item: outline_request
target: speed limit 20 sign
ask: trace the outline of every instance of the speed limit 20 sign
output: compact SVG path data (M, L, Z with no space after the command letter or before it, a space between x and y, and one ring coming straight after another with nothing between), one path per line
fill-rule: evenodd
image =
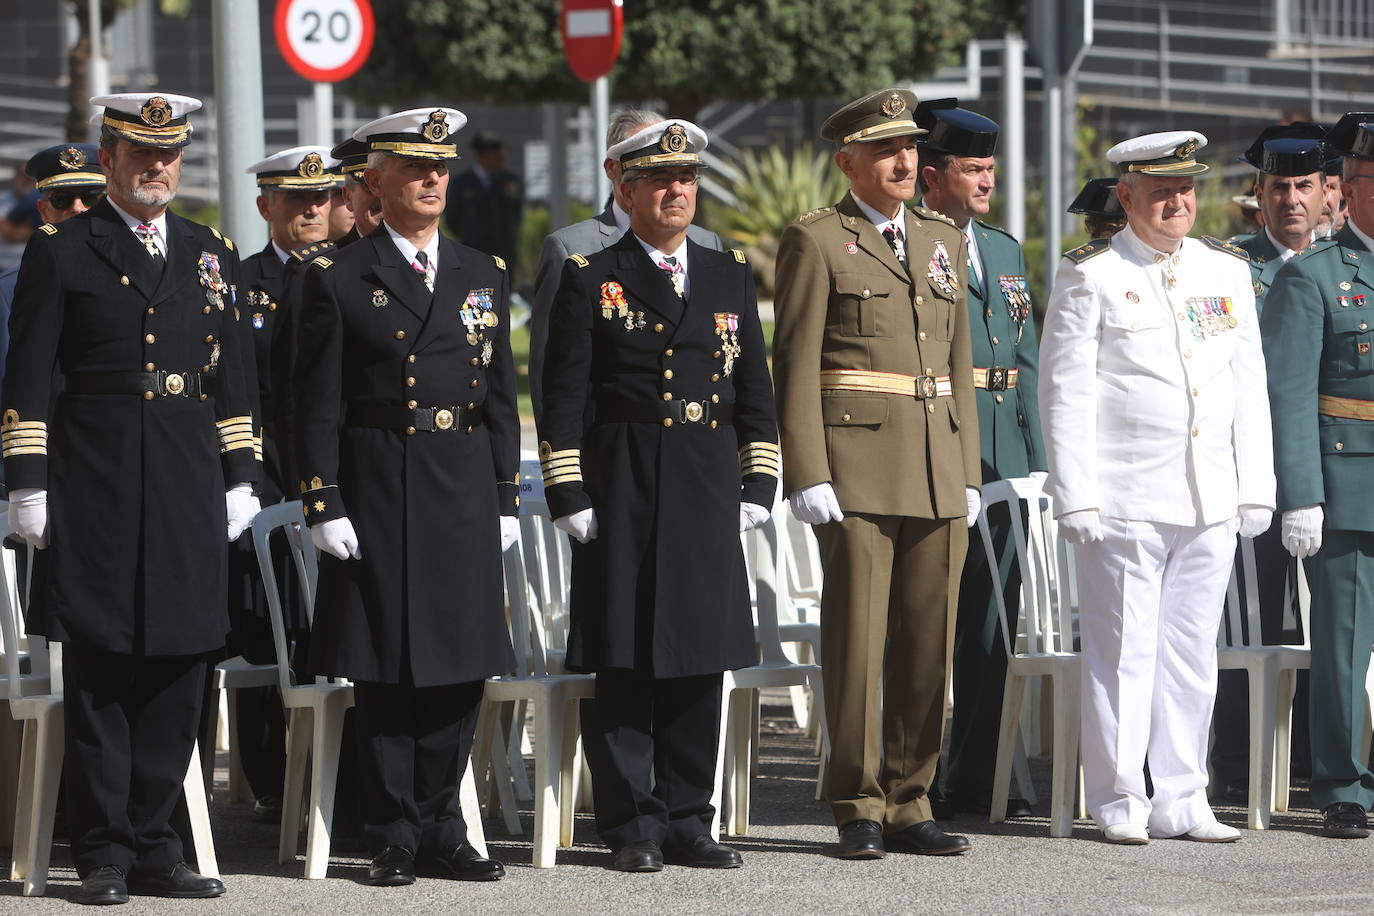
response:
M370 53L375 35L375 22L370 0L278 0L275 17L275 33L280 51L290 66L304 78L317 82L337 82L348 78L359 70Z

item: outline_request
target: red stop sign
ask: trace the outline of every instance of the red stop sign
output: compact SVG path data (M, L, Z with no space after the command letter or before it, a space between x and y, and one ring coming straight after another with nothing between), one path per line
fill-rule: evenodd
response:
M560 27L566 56L571 69L578 78L589 83L609 74L620 52L623 27L623 0L562 0Z

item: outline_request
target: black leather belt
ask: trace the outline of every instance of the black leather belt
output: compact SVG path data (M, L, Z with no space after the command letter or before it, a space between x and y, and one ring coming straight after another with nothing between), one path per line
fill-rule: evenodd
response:
M481 405L471 408L457 406L440 408L436 407L410 408L388 405L361 403L348 403L345 425L357 427L387 429L409 433L418 432L436 432L460 429L467 429L481 425L483 421L483 410Z
M129 371L95 372L75 372L65 376L65 393L80 395L119 395L200 397L204 392L205 379L200 372L175 372L160 370L151 372Z
M708 400L699 401L677 400L647 402L609 397L599 397L596 402L595 421L599 423L627 422L636 423L654 423L669 426L675 423L732 424L734 410L732 404L713 403Z

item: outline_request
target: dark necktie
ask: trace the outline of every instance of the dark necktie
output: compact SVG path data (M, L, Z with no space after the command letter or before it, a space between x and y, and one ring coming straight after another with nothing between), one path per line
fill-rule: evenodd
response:
M907 263L907 259L904 238L904 234L901 229L891 224L881 232L898 259L905 267Z
M416 262L412 265L420 276L431 293L434 291L434 272L429 263L428 257L425 251L419 250L416 255Z

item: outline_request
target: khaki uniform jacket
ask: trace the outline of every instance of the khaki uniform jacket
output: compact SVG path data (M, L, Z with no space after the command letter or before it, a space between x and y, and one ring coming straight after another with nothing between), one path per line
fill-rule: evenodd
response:
M785 493L828 481L834 485L843 512L924 518L954 518L966 515L965 487L981 487L980 449L966 295L967 257L963 236L953 223L933 211L918 208L905 214L905 233L910 275L849 194L837 206L806 213L783 232L777 260L774 361ZM821 371L836 369L950 377L953 394L922 401L910 395L821 389ZM938 241L942 242L956 281L942 289L934 261Z

